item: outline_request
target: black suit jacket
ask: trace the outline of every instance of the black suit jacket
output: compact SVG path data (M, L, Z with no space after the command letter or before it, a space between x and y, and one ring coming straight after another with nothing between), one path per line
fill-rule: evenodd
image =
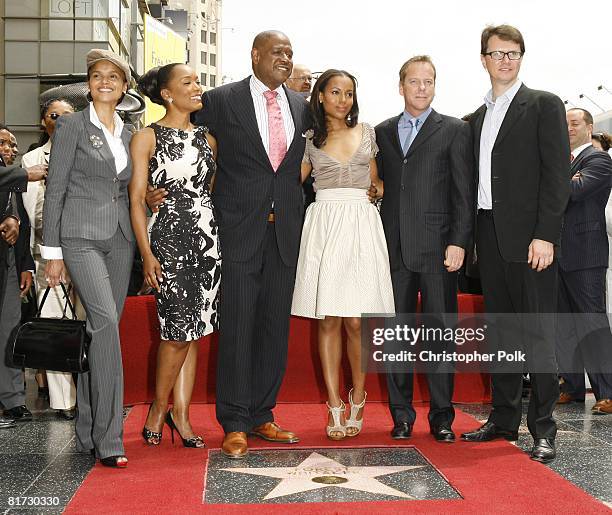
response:
M17 209L17 201L11 199L11 195L16 195L9 192L18 192L27 190L27 172L16 164L6 167L0 157L0 221L9 215L19 217L22 223L28 219L27 214L20 215ZM2 302L4 295L7 265L6 264L6 255L8 250L8 246L4 240L0 238L0 314L2 310Z
M220 233L223 258L240 262L249 260L262 244L267 226L267 219L273 204L276 219L275 227L279 250L284 263L290 266L296 266L304 209L300 172L305 146L304 132L311 126L308 104L300 95L284 87L289 103L295 126L295 135L281 164L276 172L272 167L260 136L249 85L250 76L241 81L224 85L203 94L203 109L195 115L195 123L209 127L211 134L218 140L217 169L213 197Z
M569 181L570 149L564 105L558 97L548 92L533 90L522 85L517 92L508 109L493 147L491 159L491 183L494 221L499 250L504 260L510 262L527 262L529 245L533 239L539 239L559 245L562 221L569 196ZM478 171L481 132L487 105L482 105L472 116L469 122L473 131L475 162Z
M593 146L585 148L572 163L570 169L572 176L579 171L581 177L571 180L571 195L566 210L561 239L562 254L559 259L559 266L566 271L573 271L598 267L608 267L608 241L606 229L605 208L610 194L612 182L612 160L608 154L597 150Z
M15 198L17 206L17 211L20 221L19 236L14 246L16 271L17 271L18 278L23 271L35 271L35 264L30 250L31 228L29 218L24 206L21 193L15 193Z
M24 169L17 165L5 166L0 157L0 194L10 192L23 192L27 190L27 184L28 182L27 173Z
M474 196L473 159L470 128L467 123L455 118L442 115L432 110L407 152L403 154L398 135L398 122L401 115L389 119L376 126L377 141L380 151L377 157L379 175L384 181L384 195L381 210L392 270L402 263L411 271L425 273L444 273L444 253L447 246L452 244L466 249L471 239L473 224L473 202Z

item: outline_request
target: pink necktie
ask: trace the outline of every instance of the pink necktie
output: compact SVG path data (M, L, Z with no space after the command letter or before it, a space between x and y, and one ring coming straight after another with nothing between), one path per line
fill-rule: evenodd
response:
M287 148L286 136L283 121L281 110L277 100L278 92L269 90L264 92L267 103L269 138L269 158L275 173L285 156Z

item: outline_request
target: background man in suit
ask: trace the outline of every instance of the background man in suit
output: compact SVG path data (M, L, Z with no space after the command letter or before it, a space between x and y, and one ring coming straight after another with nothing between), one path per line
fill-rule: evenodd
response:
M532 459L545 462L554 459L556 427L552 414L559 392L554 353L554 316L550 315L557 311L557 264L554 260L554 246L559 244L563 216L569 195L569 144L564 106L560 99L551 93L529 89L517 78L526 45L519 30L507 25L485 28L481 36L481 63L490 76L492 88L485 97L485 102L471 118L478 175L477 222L476 245L486 312L493 314L519 314L512 319L525 319L537 336L512 333L509 337L510 343L525 343L529 369L530 374L532 389L528 414L528 426L535 442L531 455ZM492 410L487 423L477 430L463 434L462 438L469 441L486 441L496 438L516 439L521 417L522 369L492 376ZM495 340L495 330L487 331L487 337L503 345L502 340Z
M9 267L9 247L15 243L19 236L19 217L17 205L12 192L26 191L28 181L38 181L47 176L47 167L39 165L25 170L16 165L6 167L0 153L0 217L1 221L0 226L0 266L0 319L2 319L4 299L8 274L10 274ZM4 352L0 352L0 370L2 374L1 380L7 380L10 386L0 385L0 399L6 394L11 396L13 380L12 374L13 370L7 371L4 362ZM0 429L15 426L15 420L8 416L0 416ZM0 341L0 347L5 347Z
M311 93L313 79L311 70L306 66L302 64L294 64L291 76L287 79L286 84L287 87L301 95L305 100L309 100ZM313 187L314 180L310 173L303 183L304 200L305 208L315 201L315 193Z
M473 171L470 127L462 120L439 114L430 107L435 93L436 69L428 56L414 56L400 68L399 93L404 97L404 112L383 122L375 128L380 151L377 157L379 174L385 185L381 214L388 247L396 310L398 314L416 312L419 291L421 293L422 313L440 314L457 313L457 271L462 265L473 226ZM455 436L450 428L455 414L451 402L453 390L453 375L446 370L427 373L430 396L429 422L432 433L437 441L454 442ZM413 371L399 372L390 370L387 375L390 408L394 423L392 438L409 438L416 415L412 405L413 387Z
M32 414L25 405L25 395L24 376L22 370L8 367L4 358L11 331L21 322L21 298L28 294L32 284L32 273L35 268L34 262L30 252L30 224L20 193L12 193L20 222L15 240L14 234L5 232L0 240L0 252L3 256L1 265L6 276L0 292L0 301L2 305L0 316L0 369L0 404L4 410L5 415L14 420L24 422L32 420ZM0 174L4 172L4 168L0 168Z
M13 165L18 154L18 148L17 141L15 137L9 130L6 126L0 124L0 153L6 165Z
M606 312L605 295L605 280L608 263L608 240L606 231L605 208L610 194L612 177L612 160L607 153L596 150L591 143L593 124L593 117L586 109L569 109L566 114L570 142L572 162L570 170L573 175L571 182L571 194L565 215L561 239L562 254L559 258L559 297L558 301L560 317L557 335L557 358L562 379L561 393L558 403L584 402L585 393L584 368L586 368L597 403L591 408L594 413L612 413L612 337ZM579 314L574 318L571 313Z
M213 199L216 209L223 260L220 309L220 332L216 395L217 418L225 432L222 450L229 458L243 458L247 453L247 432L271 441L289 443L298 442L295 434L283 430L273 422L273 410L286 366L289 317L303 214L303 204L300 171L305 145L303 134L310 124L307 104L301 96L283 86L292 71L292 47L286 34L268 30L255 36L251 53L253 75L241 81L216 88L203 94L203 108L196 116L197 123L207 126L218 143L217 170Z
M313 79L311 70L306 66L302 64L294 64L291 75L286 82L286 86L290 89L300 94L305 100L309 99L311 92Z

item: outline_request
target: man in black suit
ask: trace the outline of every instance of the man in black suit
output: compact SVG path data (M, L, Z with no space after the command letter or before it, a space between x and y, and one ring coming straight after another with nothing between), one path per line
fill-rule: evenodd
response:
M307 104L303 98L283 85L292 71L292 47L286 35L276 31L267 31L255 36L251 53L253 75L239 82L228 84L203 94L203 109L196 115L196 122L208 127L218 143L217 170L213 200L216 210L223 259L220 310L220 330L216 398L217 418L226 433L221 450L229 458L243 458L247 453L247 434L251 433L270 441L289 443L298 442L298 437L274 424L273 411L286 366L290 310L303 216L303 202L300 171L305 145L303 134L310 124Z
M585 393L584 369L586 368L596 400L592 411L599 414L612 413L612 337L606 312L605 294L606 272L608 265L608 240L606 231L605 208L610 195L612 178L612 160L607 153L596 150L592 144L593 117L587 110L576 108L566 112L572 159L570 170L572 174L570 200L566 210L561 239L562 254L559 258L559 319L557 342L557 358L562 381L559 403L584 402Z
M29 218L23 204L21 193L12 193L16 210L20 223L16 241L13 233L8 231L3 234L0 243L0 254L3 255L1 265L6 275L0 290L0 300L2 304L2 310L0 314L0 356L4 358L10 335L13 329L21 322L21 299L28 294L32 284L32 274L35 268L34 262L30 250L30 229ZM4 414L15 421L23 422L32 420L32 415L25 404L25 392L23 371L6 366L5 359L0 359L0 404L4 410ZM0 175L5 170L0 167Z
M375 128L380 151L377 157L379 174L385 185L381 214L388 247L396 310L398 314L416 314L419 291L421 295L422 313L433 314L453 324L457 310L457 271L463 264L466 249L472 233L474 186L470 125L461 120L440 114L430 107L435 93L436 69L428 56L414 56L400 68L399 92L404 97L404 112L383 122ZM430 370L427 376L430 394L429 424L436 441L454 442L455 436L451 428L455 413L451 403L453 391L453 374L448 370ZM412 404L413 388L413 370L388 370L389 405L394 423L391 435L394 439L409 438L416 415Z
M0 327L8 326L14 318L15 313L20 313L20 304L17 299L17 309L13 308L16 298L10 297L8 310L3 309L7 303L5 296L8 287L17 279L12 275L16 273L14 264L15 260L14 253L11 247L19 241L21 221L29 228L28 216L22 211L20 216L17 199L14 192L26 191L28 180L40 180L46 176L46 167L38 166L25 170L15 165L7 167L0 155L0 220L0 285ZM0 403L4 409L11 409L22 406L24 397L18 391L16 396L15 389L17 384L16 375L19 383L18 388L23 389L23 378L20 372L5 366L5 350L6 335L0 336ZM0 429L15 426L15 420L7 414L0 416ZM25 243L29 255L29 230L22 229L24 235L22 239ZM22 264L21 253L17 259ZM27 416L26 412L18 410L23 415ZM32 261L30 269L34 269ZM21 250L24 245L18 245ZM28 264L23 261L27 268Z
M550 93L526 88L518 78L525 47L520 31L508 25L485 28L481 36L481 63L490 76L492 88L485 97L485 102L471 118L478 175L476 246L486 312L499 321L519 322L522 333L497 332L499 325L489 328L486 335L494 346L524 345L532 386L527 422L535 443L531 453L532 459L543 462L554 460L556 427L552 414L559 392L554 351L555 326L554 317L557 307L557 265L554 247L559 244L563 216L569 195L569 145L564 105L558 97ZM494 374L492 378L492 410L487 422L477 430L461 435L464 440L481 442L499 438L516 441L521 418L522 366L505 373Z

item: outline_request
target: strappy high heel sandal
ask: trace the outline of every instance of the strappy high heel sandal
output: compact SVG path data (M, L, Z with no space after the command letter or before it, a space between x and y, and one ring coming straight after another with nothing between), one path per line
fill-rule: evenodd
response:
M142 432L142 436L145 441L148 445L155 446L159 445L161 443L162 435L162 431L158 432L151 431L147 428L145 422ZM152 408L152 404L151 403L148 413L149 414ZM147 417L148 420L148 414Z
M352 388L349 393L350 416L346 421L346 429L353 428L357 430L353 432L346 431L346 437L352 437L357 436L361 432L363 421L363 413L361 419L357 420L356 418L360 409L364 408L366 401L367 396L367 392L364 391L364 397L362 402L358 404L354 404L352 395L354 390Z
M207 447L203 440L201 436L196 436L185 439L181 434L173 419L171 410L169 410L166 415L166 422L169 426L171 430L171 440L174 445L174 431L176 430L182 442L184 447L191 448L202 448Z
M346 406L342 400L340 406L336 407L331 407L328 402L326 405L329 411L332 415L333 422L334 426L327 425L326 428L327 437L333 440L343 440L346 436L346 431L345 426L341 424L341 415L346 411ZM333 433L341 433L341 436L333 435Z

